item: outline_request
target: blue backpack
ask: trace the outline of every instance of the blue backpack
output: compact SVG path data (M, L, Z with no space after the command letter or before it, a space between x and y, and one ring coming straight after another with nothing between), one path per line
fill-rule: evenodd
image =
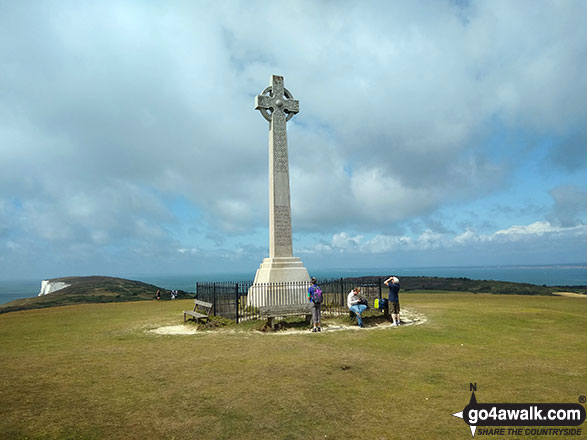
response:
M375 298L374 307L380 309L378 310L383 310L386 308L387 304L387 299L385 298L380 298L376 299Z
M313 303L317 304L321 304L323 300L322 292L319 286L313 287L314 286L310 287L313 291L311 294L311 299Z

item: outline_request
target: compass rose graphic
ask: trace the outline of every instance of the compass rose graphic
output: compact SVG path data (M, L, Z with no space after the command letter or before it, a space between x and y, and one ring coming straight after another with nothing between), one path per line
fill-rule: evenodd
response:
M458 417L464 420L464 418L463 414L467 409L467 408L471 406L475 406L477 403L475 395L473 391L468 405L462 411L452 414L453 416ZM475 435L477 427L474 425L469 425L473 439Z

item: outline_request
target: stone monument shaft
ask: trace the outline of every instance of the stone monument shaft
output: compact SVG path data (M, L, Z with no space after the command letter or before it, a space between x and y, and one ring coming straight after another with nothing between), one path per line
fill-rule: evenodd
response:
M260 110L262 114L269 122L269 257L293 257L292 241L291 208L286 122L295 114L299 112L299 103L284 86L283 77L274 75L271 79L271 85L264 90L262 94L257 96L255 100L255 109Z
M292 241L291 206L286 122L299 112L299 103L284 86L283 77L274 75L270 78L270 86L255 98L255 107L269 123L269 257L264 259L256 273L254 283L249 290L247 304L253 306L284 304L302 304L307 303L306 293L309 282L309 275L301 260L293 256Z

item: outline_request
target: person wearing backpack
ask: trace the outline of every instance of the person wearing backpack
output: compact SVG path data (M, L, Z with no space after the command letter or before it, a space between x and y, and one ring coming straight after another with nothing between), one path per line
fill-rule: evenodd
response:
M322 292L320 288L317 284L316 278L312 277L311 280L311 285L308 289L308 299L311 303L312 316L313 320L313 327L312 332L321 332L320 320L321 314L321 306L323 299Z

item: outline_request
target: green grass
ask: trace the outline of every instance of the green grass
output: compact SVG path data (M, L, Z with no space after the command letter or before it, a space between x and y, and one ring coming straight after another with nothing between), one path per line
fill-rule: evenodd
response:
M427 315L427 324L396 329L283 335L257 332L254 325L230 326L193 335L175 336L154 335L149 329L182 323L182 309L190 309L193 301L142 302L80 305L0 314L0 438L15 439L385 439L471 438L467 425L450 414L462 410L470 398L469 382L476 382L479 402L576 402L579 395L586 394L587 360L587 300L580 298L505 296L478 294L402 294L402 305Z

